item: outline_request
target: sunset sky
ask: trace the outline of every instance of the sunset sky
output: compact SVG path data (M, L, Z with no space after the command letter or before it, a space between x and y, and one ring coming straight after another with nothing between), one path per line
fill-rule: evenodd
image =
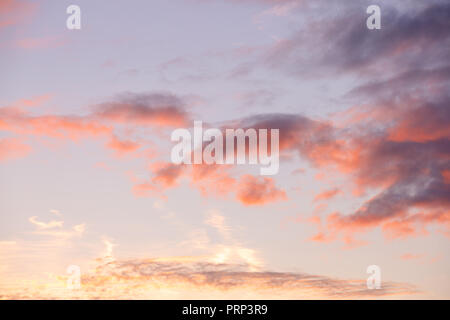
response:
M375 299L450 299L450 3L444 0L366 1L284 0L206 0L56 1L0 0L0 299ZM178 128L192 128L195 121L202 121L205 127L280 129L280 169L276 175L260 176L258 165L178 165L171 163L171 133ZM66 8L73 3L81 8L81 30L68 30ZM368 30L366 7L374 4L381 7L381 30ZM368 290L366 268L375 264L381 269L381 289ZM69 265L80 266L82 287L73 289L67 286Z

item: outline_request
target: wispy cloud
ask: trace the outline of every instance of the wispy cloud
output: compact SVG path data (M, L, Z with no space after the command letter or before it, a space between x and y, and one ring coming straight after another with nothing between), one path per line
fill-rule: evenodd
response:
M20 0L2 0L0 4L0 30L6 27L16 25L24 22L32 16L36 12L38 5L36 2Z
M245 265L237 265L205 262L192 257L184 258L157 258L126 260L118 260L98 265L93 271L83 274L81 280L81 289L73 291L64 288L63 284L66 277L60 277L61 281L52 287L41 286L40 290L30 287L14 291L4 292L0 297L4 299L41 299L64 298L99 299L134 299L201 298L205 299L231 297L254 298L262 299L267 297L307 299L316 298L337 299L386 297L399 295L406 296L418 293L415 287L404 283L384 282L382 288L378 290L371 290L367 289L365 280L348 280L303 273L287 273L267 271L249 271Z
M35 225L40 229L48 229L55 228L59 227L59 228L63 227L63 221L60 221L52 220L48 222L42 222L37 220L37 216L33 216L29 218L29 220L30 222Z

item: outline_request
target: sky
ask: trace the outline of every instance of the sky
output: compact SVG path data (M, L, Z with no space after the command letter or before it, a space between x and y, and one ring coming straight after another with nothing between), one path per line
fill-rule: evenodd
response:
M0 0L0 299L450 299L450 64L450 4L445 0L372 1L252 0L56 1ZM279 129L280 168L276 175L262 176L257 165L175 164L171 161L171 133L178 128L192 129L195 120L210 128ZM81 29L67 29L68 7L75 3L81 10ZM381 28L370 30L366 24L370 4L381 8ZM380 289L369 289L367 267L375 265L380 269Z

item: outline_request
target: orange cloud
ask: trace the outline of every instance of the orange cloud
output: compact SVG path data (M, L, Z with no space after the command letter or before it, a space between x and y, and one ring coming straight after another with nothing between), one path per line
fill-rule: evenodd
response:
M22 23L31 17L35 12L38 6L36 2L17 0L2 0L0 3L0 29L9 26Z
M151 183L147 182L142 182L144 183L138 183L133 186L132 190L135 196L140 197L144 197L149 195L147 194L161 193L161 190L155 185Z
M134 193L139 196L144 196L148 194L161 194L165 189L175 187L179 181L181 177L186 177L190 181L190 185L198 189L205 196L212 195L221 197L235 192L237 200L246 205L261 205L287 199L285 191L281 190L276 187L273 179L269 178L255 177L251 175L245 175L241 177L239 181L232 177L228 171L232 166L220 165L209 165L203 164L189 166L185 165L178 165L167 162L157 162L150 165L150 170L153 175L152 181L141 183L137 183L133 188Z
M114 150L120 155L127 153L136 151L141 146L137 143L132 141L126 141L120 140L114 135L112 135L110 140L106 146Z
M443 179L444 177L444 181L446 184L450 184L450 169L446 169L441 172Z
M10 109L18 109L18 110L29 107L34 107L39 106L46 102L50 99L52 95L48 94L42 94L44 95L35 96L30 98L18 99L20 100L14 102L10 105L7 107Z
M230 166L224 165L206 165L204 164L200 165L192 165L191 184L199 189L204 196L212 194L218 196L224 196L230 193L233 189L236 183L236 179L231 176L229 172Z
M446 110L428 105L420 106L415 108L414 112L404 112L398 124L389 131L389 139L396 141L405 141L424 142L447 138L450 137L450 127L448 124L448 115Z
M14 44L18 47L24 49L32 49L51 48L61 46L67 41L63 39L57 37L53 37L47 36L49 37L31 38L25 38L16 40Z
M424 256L421 254L414 254L410 253L406 253L401 256L402 261L403 260L414 260L422 258Z
M334 197L340 193L342 191L336 188L335 189L327 190L322 192L315 196L314 201L328 200Z
M275 185L274 180L270 178L255 177L251 175L245 175L240 178L236 197L240 201L245 205L260 205L281 200L287 199L286 193L282 190L278 189Z
M331 241L332 240L328 238L325 233L321 232L318 232L318 233L311 237L310 240L315 242L319 242L326 243Z
M182 165L178 165L171 163L155 163L151 165L154 176L152 180L153 183L158 184L166 188L169 187L173 187L181 176L183 172L184 166Z
M42 135L57 138L77 140L78 138L94 135L111 134L112 128L102 124L87 117L75 116L64 116L48 115L34 116L21 108L15 106L0 108L1 129L24 135ZM35 105L37 102L28 102L28 104Z
M2 161L23 157L25 156L31 151L31 147L21 142L21 140L16 138L2 138L4 139L0 139L0 161Z
M328 216L327 221L327 225L329 236L335 238L341 233L344 239L353 239L353 234L371 230L379 226L388 239L392 239L403 238L428 234L426 227L431 224L439 225L438 231L449 237L450 235L450 211L428 210L416 213L412 213L407 211L399 211L394 208L386 213L381 212L377 215L369 214L362 212L355 214L347 215L343 215L339 213L334 213Z
M349 214L334 214L329 217L327 226L335 233L367 230L381 226L389 237L424 234L423 230L411 231L421 224L437 223L443 218L427 220L417 218L448 211L449 201L446 195L450 191L448 182L449 158L445 127L448 116L447 99L433 104L410 103L408 109L401 103L376 104L359 111L361 116L344 128L335 127L331 122L316 121L300 115L276 114L267 114L244 118L230 123L230 127L265 129L276 128L280 130L280 156L290 159L296 154L324 173L328 170L335 169L347 176L355 186L357 196L369 190L377 190L378 194L374 196L359 209ZM184 109L184 102L171 94L134 94L128 93L117 97L114 101L98 105L91 114L84 116L31 115L28 111L16 106L0 108L0 128L18 134L40 135L73 140L83 137L109 137L107 146L121 153L134 151L141 146L139 142L121 140L115 133L116 126L133 125L133 130L186 124L190 116ZM213 194L221 196L235 193L236 199L245 205L263 204L288 198L286 193L276 187L273 179L242 176L239 182L231 175L231 166L209 165L196 165L189 167L157 163L150 167L153 176L150 181L139 184L133 188L136 194L142 195L148 192L176 186L179 179L183 176L204 195ZM419 139L413 134L408 134L408 139L393 135L397 128L408 128L418 125L418 118L423 124L423 130L430 133L426 139ZM340 192L336 189L323 192L315 197L315 201L328 200ZM372 110L389 109L389 116ZM416 209L421 209L421 213L413 213ZM412 214L415 218L413 223L410 218ZM426 116L434 113L440 116ZM399 224L404 223L403 230Z

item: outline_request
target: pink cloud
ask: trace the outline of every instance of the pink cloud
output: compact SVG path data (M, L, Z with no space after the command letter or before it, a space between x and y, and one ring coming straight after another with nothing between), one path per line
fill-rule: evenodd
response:
M0 140L0 161L4 161L23 157L30 153L31 149L29 145L24 144L20 139L14 138L4 138Z
M414 254L410 253L407 253L403 254L400 258L403 260L416 260L421 258L424 256L421 254Z
M342 191L336 188L335 188L333 189L324 191L315 196L314 201L328 200L334 197L340 193Z
M240 178L236 197L240 201L245 205L260 205L281 200L286 200L287 196L285 192L281 190L276 187L273 178L268 178L256 177L249 175L245 175Z
M29 38L25 38L16 40L14 44L18 47L24 49L33 49L52 48L61 46L65 44L66 40L57 37L53 37L47 36L49 37Z
M115 135L112 135L110 140L107 144L107 148L108 147L116 151L118 155L122 155L128 153L133 152L140 148L140 144L137 143L132 141L126 140L122 140L118 139Z
M19 24L31 18L31 16L35 13L38 6L36 2L29 1L15 0L2 0L0 3L0 29L9 26Z

